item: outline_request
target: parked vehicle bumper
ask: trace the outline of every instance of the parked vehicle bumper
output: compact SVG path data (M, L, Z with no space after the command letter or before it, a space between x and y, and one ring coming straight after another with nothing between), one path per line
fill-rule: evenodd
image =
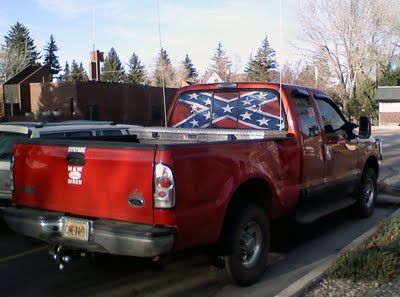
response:
M80 249L87 251L111 253L112 254L142 257L153 257L169 253L173 248L174 244L175 232L175 228L164 227L105 219L89 220L85 218L69 216L64 213L28 208L18 208L13 206L3 209L3 216L5 221L10 228L18 233L44 241L52 245L61 245L69 248ZM65 218L73 218L89 222L90 230L90 236L88 241L83 241L64 237L63 233Z

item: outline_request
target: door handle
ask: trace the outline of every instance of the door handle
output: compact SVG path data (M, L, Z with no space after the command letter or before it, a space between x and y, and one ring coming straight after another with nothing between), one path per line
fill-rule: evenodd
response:
M83 166L87 163L86 162L84 154L77 152L71 152L66 156L66 160L67 164L72 165L79 165Z
M325 154L326 160L331 160L332 158L332 149L330 145L325 145Z

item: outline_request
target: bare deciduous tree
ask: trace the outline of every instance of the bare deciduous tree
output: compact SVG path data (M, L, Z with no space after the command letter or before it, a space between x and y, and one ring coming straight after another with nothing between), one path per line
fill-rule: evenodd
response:
M3 48L0 52L0 80L6 81L12 77L26 67L31 64L31 57L27 50L27 45L23 46L17 46L9 48Z
M334 76L337 84L341 86L342 91L347 98L354 98L357 82L362 75L369 74L376 69L378 64L389 60L395 53L395 43L396 35L393 30L400 23L399 15L395 13L399 6L392 0L308 0L304 5L300 19L303 35L304 46L311 51L313 58L317 52L320 61L324 61L321 66L327 66Z

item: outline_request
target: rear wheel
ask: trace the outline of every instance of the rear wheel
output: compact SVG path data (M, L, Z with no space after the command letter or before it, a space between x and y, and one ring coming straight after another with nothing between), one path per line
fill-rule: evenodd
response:
M263 273L266 267L270 241L269 232L269 223L268 218L264 210L259 206L255 204L241 204L233 210L233 214L229 215L225 224L224 233L222 237L222 243L226 252L223 258L224 264L224 268L219 271L220 276L236 284L243 286L249 285L255 282Z
M355 205L357 213L362 217L368 217L372 214L374 210L377 197L377 176L375 172L372 168L366 168L363 174L358 194L358 199L356 205Z

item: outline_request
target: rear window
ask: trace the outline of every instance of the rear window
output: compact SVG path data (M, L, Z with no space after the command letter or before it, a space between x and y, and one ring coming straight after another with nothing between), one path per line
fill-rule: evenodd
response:
M0 131L0 139L3 138L18 137L27 138L30 136L27 134L18 133L14 132L10 132Z
M12 156L12 155L14 144L18 143L21 139L29 138L29 135L20 133L10 132L0 131L0 159L9 158Z
M122 131L120 130L102 130L102 135L105 136L118 136L123 135Z
M65 132L46 133L42 133L40 134L40 138L51 139L70 138L88 137L93 136L93 134L91 130L85 130L81 131Z
M50 139L59 138L65 138L65 133L61 132L63 133L42 133L40 134L40 138Z
M66 137L69 138L75 138L84 137L93 136L93 134L91 130L81 131L70 132L66 132Z
M22 134L15 134L17 135L12 135L12 137L0 137L0 159L7 159L11 157L12 156L14 144L18 143L21 140L26 138L29 136Z
M261 129L280 130L285 129L285 121L281 115L279 94L274 91L266 89L259 90L221 91L206 92L202 91L186 92L180 96L174 109L173 117L170 122L170 126L184 128L227 128L250 129Z

